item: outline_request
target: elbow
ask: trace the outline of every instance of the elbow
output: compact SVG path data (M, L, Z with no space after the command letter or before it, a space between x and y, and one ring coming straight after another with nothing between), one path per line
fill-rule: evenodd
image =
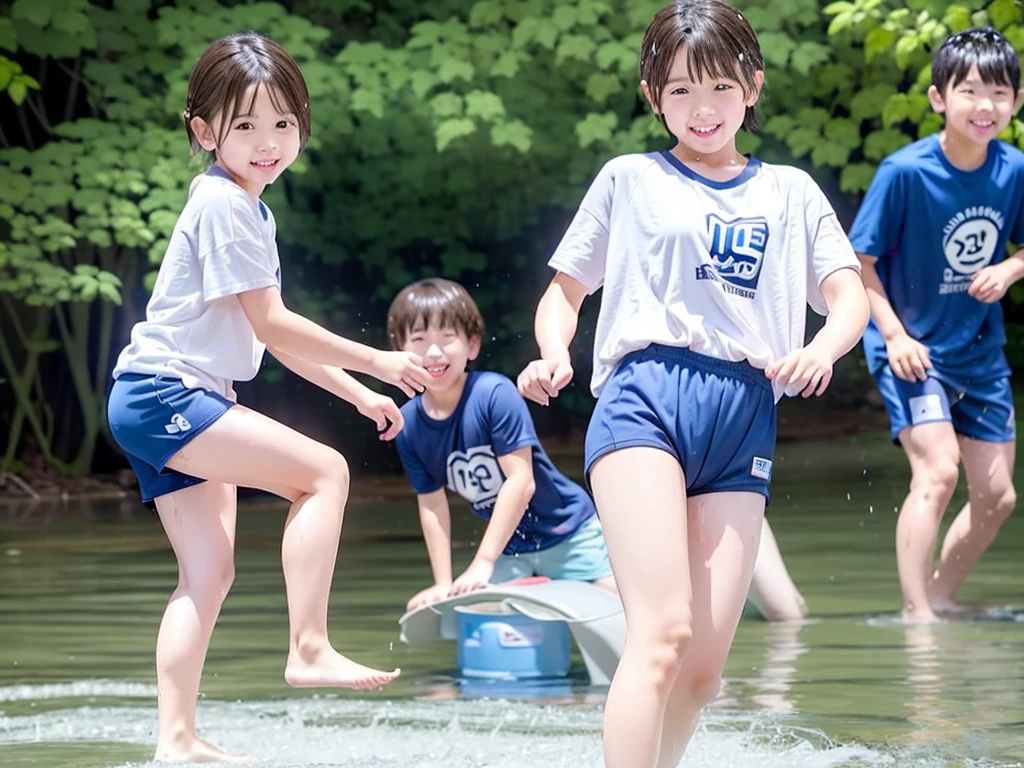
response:
M536 490L536 483L532 477L526 480L525 480L522 486L522 497L525 502L528 503L532 500Z

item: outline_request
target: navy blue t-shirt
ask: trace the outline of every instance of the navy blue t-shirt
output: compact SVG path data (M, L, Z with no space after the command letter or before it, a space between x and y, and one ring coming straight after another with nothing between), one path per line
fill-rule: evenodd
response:
M500 488L505 479L497 459L525 447L531 447L535 492L519 525L504 549L504 554L511 555L550 548L572 535L596 511L592 501L584 489L561 474L541 447L527 405L509 379L497 372L469 372L460 401L451 415L442 421L431 418L424 411L420 395L401 406L406 424L395 442L406 474L417 494L427 494L445 487L466 499L476 514L485 519L490 518Z
M967 295L974 273L1005 258L1007 241L1018 246L1024 241L1024 153L1000 141L990 141L986 163L972 171L961 171L948 161L935 134L896 151L881 164L858 212L849 237L856 252L879 258L875 266L888 296L908 335L927 346L936 373L962 381L988 381L1011 374L1003 351L1006 341L1001 304L986 304ZM888 363L884 340L873 321L864 334L864 349L870 369L875 373Z

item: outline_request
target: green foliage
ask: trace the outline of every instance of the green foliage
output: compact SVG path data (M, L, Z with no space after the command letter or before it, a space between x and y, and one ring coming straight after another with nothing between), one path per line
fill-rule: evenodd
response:
M301 161L265 195L277 216L290 303L343 333L382 345L386 305L406 282L436 273L460 280L473 291L492 330L484 346L483 364L512 374L533 352L530 317L547 274L545 260L597 169L615 154L666 149L671 140L642 98L637 84L637 58L642 31L665 0L388 0L301 0L288 4L224 0L15 0L0 25L0 100L17 110L0 135L0 227L0 294L39 321L18 333L20 348L0 352L6 377L18 384L20 417L43 443L48 433L33 377L39 355L66 356L87 430L102 429L101 401L108 359L88 350L116 351L126 332L113 324L113 308L122 302L128 324L141 313L132 296L149 287L199 161L189 161L181 117L189 69L202 49L218 36L248 28L269 33L299 60L310 88L313 137ZM771 162L797 163L812 172L847 218L884 155L942 126L927 100L929 53L950 32L991 21L1024 51L1021 5L1018 1L852 0L822 5L816 0L736 0L759 34L767 63L765 87L758 106L761 133L739 136L739 146ZM557 408L590 409L590 397L564 397ZM1024 125L1016 120L1003 138L1024 146ZM584 333L576 363L585 378Z

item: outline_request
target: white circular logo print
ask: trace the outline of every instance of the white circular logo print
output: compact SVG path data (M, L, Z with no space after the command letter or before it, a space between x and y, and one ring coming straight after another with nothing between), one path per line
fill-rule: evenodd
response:
M975 273L989 264L995 253L999 237L999 229L993 221L987 218L973 218L961 223L946 240L944 245L945 255L950 266L958 273L968 275Z

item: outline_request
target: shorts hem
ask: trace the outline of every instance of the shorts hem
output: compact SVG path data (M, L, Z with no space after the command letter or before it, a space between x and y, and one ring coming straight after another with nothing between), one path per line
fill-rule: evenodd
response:
M159 473L163 472L167 462L224 415L235 404L231 404L229 407L201 423L192 427L187 435L182 437L181 441L174 447L174 449L159 459L159 465L150 465Z
M584 475L589 486L590 473L597 460L611 453L621 450L638 447L647 447L657 449L669 454L682 466L682 461L676 451L662 442L646 439L633 439L625 441L609 443L594 451L591 456L587 458L584 468Z
M769 488L763 485L756 486L751 484L740 485L723 487L719 486L710 486L692 490L687 490L686 494L688 499L700 496L718 493L737 492L748 492L755 493L764 497L767 505L771 500Z

